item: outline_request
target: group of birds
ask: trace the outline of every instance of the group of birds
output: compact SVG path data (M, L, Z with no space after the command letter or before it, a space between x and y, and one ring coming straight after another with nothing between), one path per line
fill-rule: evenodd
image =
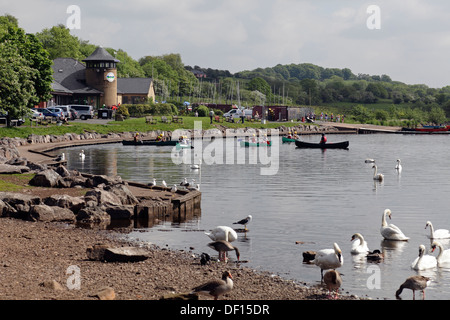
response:
M192 179L189 183L185 177L184 179L179 185L175 184L174 183L171 189L171 192L177 192L178 188L182 187L183 189L193 191L191 190L195 190L199 191L200 189L200 185L195 183L195 179ZM153 178L151 182L147 184L148 186L152 187L157 186L157 183L155 178ZM165 180L161 180L161 186L168 188L168 186Z
M237 232L233 228L226 226L218 226L209 232L204 233L213 241L207 244L208 247L218 252L219 261L227 262L227 253L231 251L235 251L238 262L240 258L240 253L239 249L231 244L231 242L236 241L238 237ZM219 296L231 291L233 288L233 282L231 274L229 271L224 271L221 279L212 280L205 283L192 289L192 293L205 294L214 297L214 300L218 300ZM245 229L243 230L248 230L247 225L252 220L252 216L248 215L247 217L232 223L243 225ZM206 253L202 253L200 261L202 266L206 264L210 261L210 256Z
M384 180L384 174L380 173L378 173L378 168L376 164L374 159L373 159L370 158L365 160L365 163L373 163L372 168L374 169L373 180L376 181L380 181L380 182ZM397 162L394 168L397 173L397 174L401 174L403 168L400 159L397 159L396 162Z
M434 230L432 223L427 221L425 227L430 229L429 239L432 241L430 249L431 253L438 249L440 250L437 257L426 253L426 248L422 243L419 247L419 256L411 263L411 268L416 271L431 269L437 267L450 267L450 249L445 249L438 239L450 239L450 231L446 229L442 229ZM311 262L320 267L321 273L321 281L325 282L326 287L330 292L335 291L337 298L338 290L342 284L342 278L339 272L335 270L343 265L344 261L341 249L335 242L332 249L323 249L315 253L311 258ZM354 233L351 238L352 243L351 250L351 254L365 254L368 260L376 261L380 261L384 259L383 253L379 250L370 251L368 245L361 233ZM385 209L382 216L382 222L380 232L384 240L401 241L406 241L410 239L396 225L387 223L386 218L391 219L392 213L390 209ZM396 297L400 300L400 295L405 288L413 290L413 297L415 300L415 290L421 290L424 298L425 296L424 291L431 279L420 275L415 275L406 279L406 280L396 292ZM311 255L310 251L303 253L303 256ZM323 270L329 270L324 275Z
M65 153L61 153L61 154L55 157L54 160L58 162L62 162L66 160ZM84 161L85 160L85 156L86 156L84 152L84 150L81 150L79 154L79 157L81 161Z

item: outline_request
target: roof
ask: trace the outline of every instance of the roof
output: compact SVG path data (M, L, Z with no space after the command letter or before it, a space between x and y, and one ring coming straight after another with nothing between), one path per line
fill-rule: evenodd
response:
M152 80L152 78L118 78L117 81L117 85L118 93L127 94L143 94L148 95L150 88Z
M115 58L110 54L109 54L107 50L102 47L97 47L97 49L88 57L83 60L84 61L99 61L116 62L116 63L120 62L119 60Z

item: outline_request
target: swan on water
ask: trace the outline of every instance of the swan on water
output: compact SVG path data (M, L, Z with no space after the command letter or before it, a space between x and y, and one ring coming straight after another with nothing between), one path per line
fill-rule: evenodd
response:
M362 254L362 253L366 254L370 251L369 250L367 243L363 237L360 233L354 233L356 234L352 235L351 241L355 241L352 244L351 253L354 254Z
M217 226L217 227L211 230L211 232L205 232L205 233L211 240L215 241L220 240L224 240L230 242L237 240L238 237L236 232L233 228L226 226Z
M80 159L83 160L85 159L85 155L84 150L81 150L81 152L79 154Z
M424 245L419 245L419 256L415 259L411 265L411 268L415 270L422 270L429 269L433 268L437 266L437 258L432 255L425 254L426 249Z
M399 159L397 159L397 163L395 167L395 170L398 172L396 173L401 173L402 169L401 160Z
M450 237L450 231L446 229L440 229L434 230L432 223L429 221L427 221L426 224L425 229L428 227L430 227L430 234L429 238L432 239L449 239Z
M373 179L378 181L382 181L384 179L384 175L380 173L378 173L377 168L377 166L375 165L373 165L374 170Z
M445 251L441 243L437 241L433 241L431 248L433 253L436 248L439 248L439 253L437 257L437 265L440 267L444 266L449 267L450 267L450 249L446 249Z
M342 266L344 261L342 254L342 252L337 243L334 242L333 249L324 249L317 251L314 261L313 261L316 266L320 267L321 271L321 280L323 280L323 270L334 269L338 268Z
M406 237L400 229L396 226L392 224L387 225L386 218L386 214L391 220L391 210L389 209L385 209L382 216L382 223L380 231L381 235L387 240L394 240L405 241L409 239L409 237Z

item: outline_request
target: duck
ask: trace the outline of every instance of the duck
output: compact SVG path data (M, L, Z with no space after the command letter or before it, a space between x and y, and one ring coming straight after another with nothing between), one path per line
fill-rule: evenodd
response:
M426 224L425 229L428 227L430 227L430 234L429 238L432 239L450 239L450 231L446 229L440 229L434 230L432 223L429 221L427 221Z
M392 224L387 225L386 218L386 214L391 220L391 210L389 209L385 209L382 216L382 223L381 227L380 232L384 239L389 240L405 241L409 240L409 237L405 236L401 230L396 226Z
M236 241L238 237L236 231L230 227L226 226L217 226L217 227L211 230L211 232L205 232L205 233L211 240L215 241L220 240L224 240L230 242Z
M247 224L249 224L250 223L252 219L252 215L248 215L247 217L238 221L233 223L234 224L239 224L244 225L244 229L247 230Z
M219 280L212 280L200 285L193 288L191 293L203 294L208 295L214 297L214 300L218 300L219 296L220 296L229 292L233 289L233 285L232 276L228 270L222 273L222 278Z
M79 154L80 159L83 160L85 159L85 155L84 150L81 150L81 152Z
M325 273L323 280L329 292L335 291L335 295L334 299L337 299L338 295L338 291L340 287L342 284L342 278L339 272L335 270L330 270Z
M344 261L342 254L342 252L337 243L333 243L333 249L324 249L317 251L314 261L313 261L316 266L320 267L321 271L321 280L323 280L323 270L335 269L340 267L343 265Z
M369 249L367 243L364 239L362 235L359 233L354 233L356 234L352 235L351 241L353 241L351 252L353 254L360 254L365 253L366 255L369 251ZM355 240L360 240L358 241L354 241Z
M376 249L371 252L369 252L366 256L367 260L370 261L378 262L384 259L384 255L380 250Z
M439 248L439 253L436 259L437 259L437 264L440 268L441 267L445 266L450 267L450 249L446 249L445 251L441 243L437 241L433 241L432 246L431 244L432 251L433 253L436 248Z
M423 297L424 300L425 298L425 290L430 282L432 280L428 277L423 276L419 275L415 275L415 276L408 277L405 281L396 292L396 298L401 300L400 295L405 288L413 291L413 300L415 300L415 291L418 290L422 291Z
M373 165L374 170L373 179L377 181L381 181L380 182L384 180L384 175L380 173L378 173L377 168L377 166L375 165Z
M422 270L431 269L437 266L437 258L431 255L425 254L426 249L424 245L420 244L422 245L419 245L419 256L415 259L411 265L411 268L417 271Z
M233 246L230 242L223 240L218 240L208 244L208 248L209 247L219 252L219 260L227 262L227 256L226 256L228 251L235 251L238 262L240 258L240 253L238 248Z
M396 173L401 173L402 169L401 160L399 159L397 159L397 163L395 167L395 170L398 172Z
M151 187L156 186L156 180L157 179L153 178L152 182L148 183L148 187L149 186Z

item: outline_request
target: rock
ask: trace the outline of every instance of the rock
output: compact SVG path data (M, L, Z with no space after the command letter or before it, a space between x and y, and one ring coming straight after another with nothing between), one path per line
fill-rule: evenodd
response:
M49 281L45 281L41 283L40 282L40 286L51 289L57 291L63 291L64 289L64 287L59 283L55 280L47 280Z
M126 219L128 220L133 218L134 216L134 206L130 205L105 205L101 207L110 215L110 216L112 220L117 220Z
M23 218L23 214L28 214L32 206L36 205L41 204L41 197L29 195L18 193L4 192L0 192L0 199L9 206L6 211L4 207L3 216L18 218Z
M28 161L27 160L26 158L22 157L16 157L11 159L4 163L7 164L15 166L27 166Z
M111 221L111 218L109 214L103 210L98 206L95 206L91 207L87 207L82 209L78 212L76 216L76 220L81 223L103 223L101 224L108 223L108 225Z
M93 297L97 297L100 300L114 300L116 295L114 289L110 287L102 287L104 288L100 288L95 294L89 296Z
M44 205L38 205L32 206L28 216L28 219L24 217L24 219L32 221L55 222L66 222L73 223L76 221L76 217L74 213L70 210L66 208L54 207L43 204Z
M38 173L30 180L29 184L34 186L51 187L56 187L61 178L61 177L58 173L51 169L48 169Z
M121 199L118 198L115 194L99 188L96 188L87 192L86 191L85 197L92 197L96 199L98 204L100 205L104 204L105 205L122 205Z
M81 197L74 197L67 195L62 195L56 194L43 199L43 203L49 206L57 206L62 208L66 208L70 210L76 214L80 210L85 207L85 200Z
M111 262L135 262L142 261L148 259L148 253L145 249L129 246L131 247L118 247L114 248L104 244L98 244L86 249L88 258L91 260Z
M67 170L65 166L61 165L60 165L54 170L62 177L69 177L70 175L69 171Z
M112 176L114 177L103 175L96 175L92 177L92 181L93 187L95 187L101 184L110 185L120 184L123 183L122 178L119 176Z
M27 166L19 165L1 164L0 165L0 174L19 174L30 171L30 168Z
M139 203L139 200L132 193L126 185L122 184L117 184L110 186L106 186L104 190L112 193L119 199L121 204L128 205L134 205Z
M102 244L97 244L92 247L90 247L86 249L87 256L89 260L99 261L103 261L104 259L104 253L105 251L108 247L108 245Z

